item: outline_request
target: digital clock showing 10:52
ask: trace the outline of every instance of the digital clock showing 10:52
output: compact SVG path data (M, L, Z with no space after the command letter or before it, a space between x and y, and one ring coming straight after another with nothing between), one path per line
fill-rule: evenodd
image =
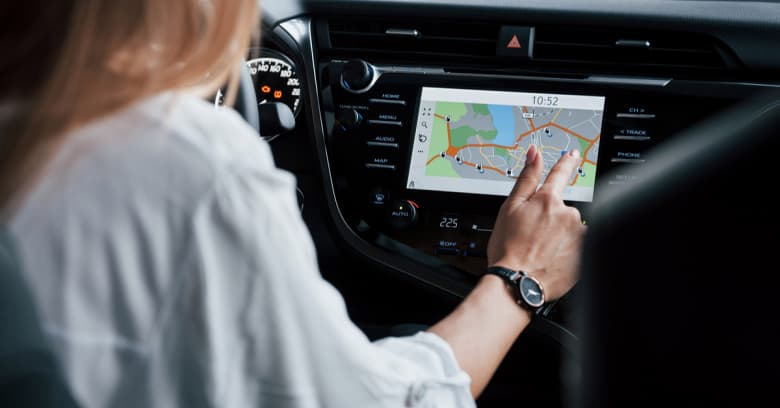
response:
M542 106L558 106L559 100L558 96L532 96L533 105Z

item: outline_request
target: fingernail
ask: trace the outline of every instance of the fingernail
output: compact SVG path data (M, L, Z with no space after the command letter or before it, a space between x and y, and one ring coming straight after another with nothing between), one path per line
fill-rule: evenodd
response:
M570 150L568 154L570 157L574 157L579 158L580 156L580 152L576 149L572 149L574 150Z
M537 156L536 152L537 152L536 146L532 143L527 152L526 157L526 164L528 165L532 165L535 161Z

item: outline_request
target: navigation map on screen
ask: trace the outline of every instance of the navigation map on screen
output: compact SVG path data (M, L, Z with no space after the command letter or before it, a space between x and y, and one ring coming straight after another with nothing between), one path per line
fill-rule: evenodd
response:
M423 87L406 187L411 189L494 195L508 195L525 164L525 154L532 143L541 151L544 164L543 181L552 167L562 155L575 148L581 152L581 162L564 193L563 200L590 202L593 197L603 116L605 97L592 96L455 89Z

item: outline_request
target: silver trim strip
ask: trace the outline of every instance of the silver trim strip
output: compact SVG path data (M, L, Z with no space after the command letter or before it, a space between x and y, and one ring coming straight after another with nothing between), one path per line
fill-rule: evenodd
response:
M389 28L385 30L385 34L391 36L412 37L417 38L421 37L421 33L415 29L407 29Z
M648 114L626 113L617 113L616 116L617 118L621 118L642 119L654 119L656 118L656 114Z
M368 103L382 104L395 105L406 106L407 102L404 100L395 100L379 98L370 98Z
M647 141L651 139L651 137L649 136L636 136L618 135L614 135L613 138L614 140L635 141Z
M369 146L376 147L389 147L397 149L399 148L399 144L397 143L380 142L372 141L368 141L365 143Z
M371 163L366 163L365 166L367 168L379 169L392 170L396 170L396 165L379 164Z
M594 75L586 77L585 82L591 82L611 84L634 85L661 87L666 87L672 82L672 78L656 78L634 77L611 76L605 75Z
M611 158L611 162L614 163L626 163L637 164L644 163L647 161L644 159L638 159L618 158Z
M636 40L618 39L615 43L615 45L620 47L641 48L650 48L651 46L650 41L644 40Z
M368 124L373 125L385 125L402 127L403 123L400 121L380 120L376 119L372 119L367 121Z

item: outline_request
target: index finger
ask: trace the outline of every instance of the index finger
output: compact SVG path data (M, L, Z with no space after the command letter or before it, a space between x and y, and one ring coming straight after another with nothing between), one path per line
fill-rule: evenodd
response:
M540 189L553 193L557 195L561 195L566 187L573 173L580 161L580 155L579 151L575 149L562 156L550 171L543 185Z
M517 202L524 202L535 193L542 175L544 167L542 158L540 157L538 149L535 144L531 144L526 155L526 163L524 168L516 181L514 186L508 198Z

